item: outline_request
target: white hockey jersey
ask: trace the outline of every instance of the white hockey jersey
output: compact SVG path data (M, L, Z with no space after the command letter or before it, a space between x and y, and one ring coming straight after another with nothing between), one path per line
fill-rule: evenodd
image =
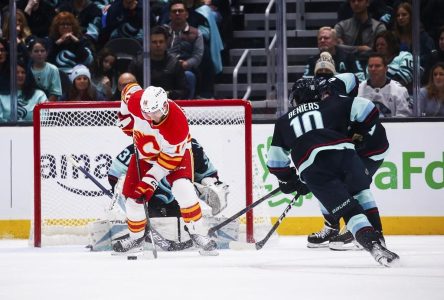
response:
M375 88L371 86L367 80L360 83L358 92L358 96L366 98L372 101L378 108L380 112L380 117L407 117L412 115L412 106L410 96L406 88L396 81L388 79L385 85L381 88Z

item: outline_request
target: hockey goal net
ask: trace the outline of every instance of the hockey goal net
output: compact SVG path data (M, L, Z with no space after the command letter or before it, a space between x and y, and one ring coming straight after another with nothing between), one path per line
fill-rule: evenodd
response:
M113 159L127 146L132 143L131 138L124 135L116 125L120 102L67 102L63 103L47 103L37 106L34 113L35 198L31 240L33 245L37 247L56 244L83 244L87 235L86 225L92 221L106 218L105 210L109 205L110 199L88 178L70 163L69 157L73 157L105 187L110 188L107 179L107 173ZM194 100L177 102L183 107L189 120L192 136L200 142L209 158L218 170L219 178L230 186L230 191L227 208L221 213L228 217L250 204L253 196L251 107L249 102L241 100ZM241 232L245 232L243 239L250 240L254 237L253 230L255 220L251 212L240 219ZM255 222L263 222L262 217L258 217Z

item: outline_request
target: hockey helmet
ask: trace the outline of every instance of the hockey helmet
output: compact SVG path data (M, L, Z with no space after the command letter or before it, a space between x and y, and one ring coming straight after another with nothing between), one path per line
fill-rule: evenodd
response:
M319 79L313 78L301 78L295 82L290 92L289 98L290 106L294 106L305 103L312 102L316 102L321 100L318 90Z
M161 111L165 116L168 111L168 99L167 94L163 88L152 86L148 86L143 93L140 101L140 105L142 112L149 113L153 113L157 111ZM165 108L165 103L167 104Z

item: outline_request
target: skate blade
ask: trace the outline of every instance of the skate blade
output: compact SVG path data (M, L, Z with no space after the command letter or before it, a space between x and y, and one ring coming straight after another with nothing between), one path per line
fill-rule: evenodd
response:
M201 255L204 256L218 256L219 254L219 252L215 250L211 250L211 251L201 249L197 252Z
M307 244L307 248L327 248L329 246L328 242L323 243L319 244L312 243L308 242Z
M235 241L231 241L229 244L229 249L236 250L257 250L256 245L255 243L248 243Z
M353 243L346 243L348 244L340 243L330 242L328 246L331 249L329 250L338 251L360 251L364 248Z
M388 262L387 258L383 257L385 258L382 258L378 261L382 266L390 268L395 267L399 267L401 266L400 259L398 258L393 259L391 262Z

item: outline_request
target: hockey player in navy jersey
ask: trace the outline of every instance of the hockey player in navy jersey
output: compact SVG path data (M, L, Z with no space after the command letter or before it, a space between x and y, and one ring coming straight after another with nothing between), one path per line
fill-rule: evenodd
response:
M355 144L357 153L372 178L381 165L389 150L389 144L386 134L385 129L381 123L377 121L370 131L362 135L356 133L353 123L347 135L352 138ZM324 226L320 231L313 233L308 236L308 247L313 248L328 247L333 250L352 250L363 249L355 241L353 235L347 230L339 234L339 219L334 218L321 204L321 211L325 219ZM358 92L359 82L358 78L352 73L345 73L336 75L327 81L323 81L330 93L338 95L345 95L353 98L357 96ZM385 240L383 236L383 231L378 208L371 193L368 193L367 202L361 204L368 219L377 232L382 243L385 245Z
M385 266L390 266L399 260L399 256L385 248L381 243L375 230L364 213L362 206L367 200L371 177L356 152L354 144L348 134L352 122L356 122L355 128L356 134L365 135L378 121L378 110L371 101L358 97L353 98L339 95L330 95L319 90L319 79L301 79L296 82L296 86L290 98L294 108L278 119L275 125L271 146L268 153L267 165L271 173L278 178L281 190L285 193L291 193L295 191L302 195L307 194L310 190L327 211L337 219L343 218L348 228L360 245L371 254L378 263ZM292 161L295 168L290 167Z

